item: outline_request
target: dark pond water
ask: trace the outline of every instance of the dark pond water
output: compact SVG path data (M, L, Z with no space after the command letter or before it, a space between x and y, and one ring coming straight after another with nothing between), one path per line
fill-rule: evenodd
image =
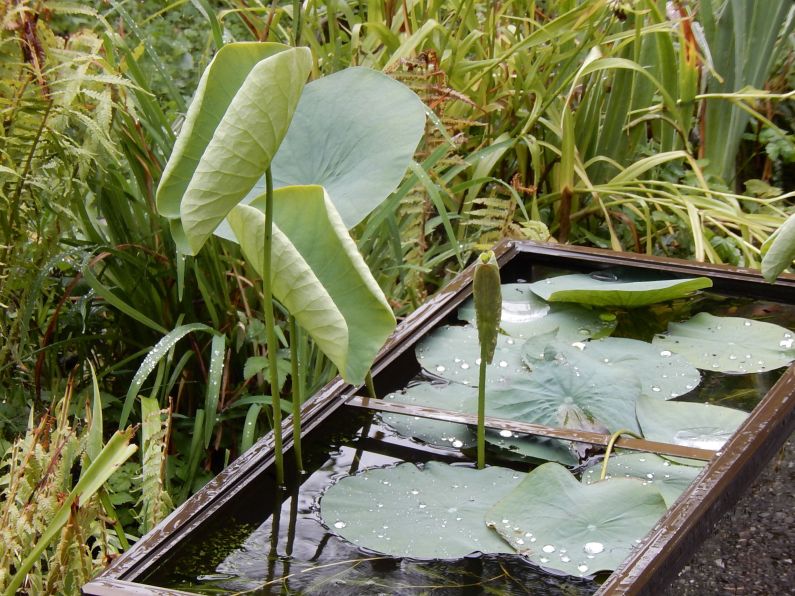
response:
M318 501L324 490L337 479L357 469L394 464L403 461L421 462L431 459L466 461L461 453L434 449L400 437L368 414L341 410L332 416L304 447L311 474L282 491L276 491L268 478L262 478L222 512L198 536L174 551L170 559L143 579L144 583L204 593L388 595L447 594L528 594L571 595L590 594L598 590L600 577L581 579L559 576L534 566L518 556L475 555L455 561L420 561L384 556L364 550L346 542L323 525L318 512ZM620 313L616 336L647 340L666 329L669 321L681 321L703 310L721 316L738 316L773 322L791 329L795 328L795 307L704 293L697 298ZM704 372L702 382L697 389L678 400L714 403L750 411L783 373L784 368L760 374L738 375ZM516 464L516 469L526 470L526 464Z

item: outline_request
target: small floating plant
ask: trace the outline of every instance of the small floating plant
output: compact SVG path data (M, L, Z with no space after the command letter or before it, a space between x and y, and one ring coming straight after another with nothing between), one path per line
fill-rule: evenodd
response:
M618 316L627 310L683 299L711 286L710 279L655 279L622 269L587 274L566 275L532 283L502 285L502 306L500 332L485 352L479 337L472 301L458 310L462 325L446 325L429 334L416 348L417 359L425 371L424 379L387 396L387 400L475 414L485 392L485 415L509 420L607 433L631 432L648 440L717 451L748 416L742 411L717 405L673 400L692 398L704 371L738 374L760 373L786 366L795 359L792 331L776 325L737 317L718 317L703 313L669 324L667 333L657 333L650 342L612 336ZM437 447L477 454L478 468L483 460L478 444L489 443L489 461L527 461L528 473L493 465L483 469L434 462L367 469L336 481L320 499L321 516L330 530L359 547L387 555L420 559L452 559L475 553L514 553L556 573L582 577L615 569L693 480L705 462L687 458L625 452L613 453L603 467L596 457L585 458L570 442L505 431L478 433L467 425L386 413L382 419L398 433Z

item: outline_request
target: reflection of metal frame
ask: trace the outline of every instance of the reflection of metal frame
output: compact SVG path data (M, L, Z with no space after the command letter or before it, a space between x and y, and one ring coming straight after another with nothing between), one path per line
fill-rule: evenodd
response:
M612 573L598 592L602 594L658 594L690 558L722 513L730 508L795 429L795 367L793 363L736 432L619 569ZM234 498L269 474L274 460L272 434L263 438L82 589L85 594L99 595L112 594L187 594L134 582L166 562L177 546L199 533L200 528L232 506ZM504 242L495 249L504 279L519 277L532 278L536 266L588 270L621 265L677 275L710 277L717 293L795 304L795 276L785 275L774 285L766 283L755 270L584 248L521 242ZM413 346L423 335L450 316L471 293L472 271L470 267L410 316L398 328L378 356L372 372L379 394L399 388L419 370L413 355ZM333 413L343 407L367 407L372 404L355 395L357 389L336 378L303 405L303 435L310 435ZM606 445L605 436L513 423L491 419L491 426ZM683 455L680 447L623 438L618 445L631 449L648 450ZM423 409L422 416L449 417L452 413ZM687 456L707 459L711 454L702 450L687 450ZM291 446L291 424L284 428L286 450Z

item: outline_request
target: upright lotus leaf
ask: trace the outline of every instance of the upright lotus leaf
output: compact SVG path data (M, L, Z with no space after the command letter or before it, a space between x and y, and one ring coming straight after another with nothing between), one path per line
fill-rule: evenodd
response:
M231 209L242 200L269 166L287 131L311 68L311 53L308 48L292 48L278 44L229 44L221 49L203 75L179 137L165 170L157 195L158 210L171 220L175 238L182 252L195 255Z
M468 449L474 447L476 443L475 433L465 424L441 421L400 414L384 413L381 419L403 436L412 437L435 447L459 449ZM573 466L577 462L563 441L514 433L510 431L486 430L486 441L495 448L495 457L512 460L529 459L540 462L553 461ZM416 406L426 406L474 415L477 409L477 393L474 387L465 387L455 383L444 385L425 383L417 383L400 392L388 394L384 400Z
M165 167L157 192L157 208L162 215L172 220L180 218L180 203L201 158L215 131L236 94L254 67L263 60L290 48L285 44L244 42L228 44L218 51L202 75L174 146L171 157Z
M477 387L479 373L480 347L476 328L469 326L445 326L437 329L421 340L415 351L420 365L427 371L450 380ZM494 359L489 366L487 384L491 385L504 383L514 375L522 375L527 373L522 361L520 352L517 348L517 340L500 334L497 341Z
M611 269L592 273L565 275L534 282L530 287L535 294L550 302L573 302L598 306L614 306L628 308L634 308L671 300L686 296L698 290L711 287L713 283L708 278L666 279L650 279L649 273L620 269Z
M302 96L292 125L273 163L274 183L277 187L298 184L320 184L326 189L347 228L355 226L397 188L424 132L425 122L425 107L414 92L404 85L375 70L359 67L344 70L309 84Z
M780 274L792 266L795 259L795 214L793 214L766 240L762 247L763 258L761 264L761 270L766 281L773 283Z
M426 108L412 90L382 73L368 68L353 67L311 82L305 87L288 132L272 164L274 187L317 184L325 188L347 227L351 228L362 220L397 188L424 132ZM244 202L264 192L264 180L260 180ZM221 228L218 235L228 238L228 233Z
M530 284L522 283L502 284L501 291L502 298L501 331L515 338L527 338L557 330L559 335L573 340L604 337L610 335L616 326L615 316L577 305L571 304L551 304L536 296L530 289ZM471 323L475 322L474 302L470 299L458 310L458 318Z
M540 361L529 375L512 378L506 383L490 387L488 391L487 414L492 416L526 422L557 426L560 422L561 409L575 405L597 422L605 426L613 432L623 428L639 432L635 416L635 402L641 391L640 384L634 375L622 369L610 370L594 361L584 360L575 364L560 363L553 361Z
M607 474L604 481L626 477L637 478L652 485L659 490L665 501L667 507L671 507L676 500L693 481L700 472L700 468L686 465L680 465L653 454L645 453L622 453L611 456L608 463ZM600 463L587 469L582 475L581 481L586 484L592 484L600 481L602 464Z
M748 416L747 412L715 405L684 402L666 402L644 397L638 398L636 413L644 438L651 440L704 449L719 450ZM703 466L706 462L686 458L670 457L671 460L688 465Z
M607 370L621 369L635 375L641 383L642 393L656 398L671 399L687 393L694 389L700 382L701 374L686 359L668 350L662 350L649 343L631 339L610 337L597 340L568 342L559 340L555 335L548 334L529 339L522 347L523 358L530 368L537 362L552 358L576 364L586 359L602 365Z
M795 359L795 333L778 325L736 317L719 317L703 312L682 323L670 323L666 334L654 336L653 345L658 348L680 354L699 369L735 374L762 372L786 366Z
M487 514L486 521L521 554L537 564L575 576L584 576L605 570L614 570L630 553L633 547L654 525L667 509L659 490L636 479L619 479L587 485L581 483L562 466L550 462L537 468L527 475L519 486L498 502Z
M505 468L491 467L481 470L448 465L431 461L421 469L411 463L404 463L392 468L371 468L356 475L343 478L327 490L320 500L320 513L325 524L334 532L360 547L392 556L431 559L460 558L474 552L491 553L510 553L514 550L485 525L484 516L489 509L518 485L524 475Z
M352 383L362 383L375 356L395 326L395 319L383 293L374 279L323 188L318 186L295 186L274 191L274 227L271 275L274 295L288 310L338 368L343 378ZM258 273L264 275L262 247L264 240L264 198L259 198L250 205L238 205L229 215L230 225L241 242L243 253Z

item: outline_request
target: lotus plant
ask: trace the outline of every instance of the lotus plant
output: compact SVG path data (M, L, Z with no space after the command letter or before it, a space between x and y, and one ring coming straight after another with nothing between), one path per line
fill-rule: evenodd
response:
M213 234L238 242L246 259L262 278L278 481L283 482L281 422L276 358L277 348L272 298L276 298L334 364L347 382L362 384L376 354L395 326L395 317L348 231L383 201L400 183L424 130L425 108L412 91L381 73L364 68L352 68L306 84L313 66L310 49L273 43L232 43L222 47L204 72L157 191L157 208L169 221L178 252L195 256Z

